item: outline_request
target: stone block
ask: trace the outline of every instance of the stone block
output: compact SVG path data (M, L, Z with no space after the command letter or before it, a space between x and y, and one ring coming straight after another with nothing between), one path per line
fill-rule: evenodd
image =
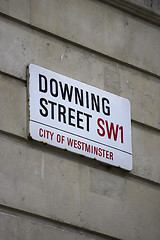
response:
M26 91L25 82L19 81L7 76L3 74L0 74L0 130L20 136L25 137L27 136L27 120L26 122L27 106Z
M30 23L30 1L26 0L13 0L15 1L9 0L1 0L0 3L0 12L4 13L5 14L27 23Z
M71 161L65 161L65 152L62 152L63 157L58 156L54 147L52 152L48 149L44 150L44 152L39 149L43 149L43 145L36 147L34 146L33 142L25 143L18 142L14 140L9 141L3 138L1 141L0 159L1 163L0 179L1 185L1 203L7 205L32 212L32 211L40 215L46 213L50 217L57 220L61 220L69 223L73 221L77 225L80 219L79 212L79 186L78 163Z
M3 59L0 63L0 70L22 79L26 81L26 67L31 63L33 63L43 67L65 75L72 78L88 83L94 86L98 86L103 89L104 83L104 79L101 73L101 62L97 61L94 54L86 52L74 46L47 35L18 24L16 24L4 18L1 18L0 33L2 37L2 43L0 47L0 54ZM20 51L15 51L16 48ZM16 35L14 34L16 31Z
M115 66L111 65L106 67L105 76L104 87L106 91L110 91L123 97L129 99L131 103L131 107L132 119L155 128L160 129L160 113L159 109L160 97L160 81L156 78L147 74L138 72L139 71L129 69L125 67L122 68L121 65Z
M9 14L9 2L5 0L1 0L0 5L0 12L7 14Z
M83 0L80 2L77 0L71 0L67 1L63 0L60 2L57 0L49 0L44 4L44 0L40 0L38 6L36 0L31 0L31 24L35 26L46 30L57 35L91 49L125 62L159 75L160 73L159 67L160 55L159 45L160 37L159 27L151 25L149 23L129 15L108 5L98 1Z
M143 124L151 126L155 128L160 129L160 115L159 106L158 108L160 101L160 83L159 79L156 78L148 75L144 73L143 74L134 70L129 71L129 69L120 67L118 70L121 81L120 90L121 88L121 96L126 98L130 100L131 105L131 109L132 119Z
M1 166L0 173L0 193L1 191L0 204L1 204L33 213L53 219L64 222L94 231L100 233L126 240L141 239L159 239L159 224L160 216L159 203L160 199L159 190L159 186L144 182L133 177L126 173L115 173L104 168L94 167L87 165L81 156L76 155L63 151L34 143L22 142L17 139L12 139L3 135L0 141L1 148L0 155Z
M133 169L132 173L150 180L160 183L160 163L159 159L160 153L160 132L155 130L149 129L148 127L148 129L143 126L136 124L133 121L132 126L132 135L133 157Z
M43 239L52 240L64 240L62 239L69 240L93 240L93 238L92 237L88 237L84 235L72 230L70 231L66 229L62 228L64 227L59 224L57 227L53 225L43 221L41 223L41 219L38 219L38 221L33 220L28 218L17 216L12 215L12 211L10 214L6 214L2 212L1 214L0 212L0 239L3 240L22 240L20 239L27 240L45 240Z

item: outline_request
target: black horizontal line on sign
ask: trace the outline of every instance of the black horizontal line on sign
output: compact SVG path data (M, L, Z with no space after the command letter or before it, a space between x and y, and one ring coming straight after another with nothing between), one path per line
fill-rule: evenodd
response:
M93 140L79 135L66 131L52 126L33 120L29 120L35 123L39 124L52 128L66 133L71 134L78 137L91 141L95 143L97 143L107 147L109 147L116 150L126 153L130 155L132 155L132 154L126 151L119 149L115 147L110 146L100 142L96 141Z

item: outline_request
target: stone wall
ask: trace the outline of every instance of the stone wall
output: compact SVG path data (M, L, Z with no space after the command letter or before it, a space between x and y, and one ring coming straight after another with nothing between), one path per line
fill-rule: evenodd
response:
M159 18L159 8L146 6L146 1L122 1L127 7L123 10L119 0L111 5L111 1L85 0L22 0L7 1L1 0L0 5L0 141L0 239L5 240L66 239L64 240L118 239L127 240L160 239L160 231L159 227L160 219L160 119L160 46L160 26L153 20ZM27 139L27 122L26 67L32 63L129 99L131 103L132 119L133 170L129 172L94 161L90 159ZM145 18L140 14L149 11L153 18ZM140 11L134 14L130 11L135 5ZM155 0L155 6L160 4Z

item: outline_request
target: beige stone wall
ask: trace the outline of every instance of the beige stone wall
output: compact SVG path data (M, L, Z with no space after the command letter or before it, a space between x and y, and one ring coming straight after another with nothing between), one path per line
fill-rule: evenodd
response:
M111 6L110 1L86 0L18 0L10 1L0 0L0 140L0 239L4 240L67 239L73 240L110 239L135 240L160 239L160 207L160 85L160 46L160 27L155 23L139 16L133 16L129 10L122 10L117 0L115 6ZM27 108L26 85L26 68L31 62L40 66L121 96L128 98L131 102L132 122L133 171L129 172L97 162L87 158L36 142L27 139ZM142 2L137 0L135 5L145 12L146 8ZM126 0L127 7L133 7L132 1ZM152 13L156 18L159 11L157 7Z

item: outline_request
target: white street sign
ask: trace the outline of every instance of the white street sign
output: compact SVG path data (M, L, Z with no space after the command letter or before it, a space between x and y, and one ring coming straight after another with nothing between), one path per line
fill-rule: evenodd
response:
M118 166L124 169L129 170L133 169L132 168L131 127L130 104L127 99L115 95L91 86L54 72L50 71L38 66L31 64L29 67L29 134L32 139L52 145L79 154L86 156L111 165Z

